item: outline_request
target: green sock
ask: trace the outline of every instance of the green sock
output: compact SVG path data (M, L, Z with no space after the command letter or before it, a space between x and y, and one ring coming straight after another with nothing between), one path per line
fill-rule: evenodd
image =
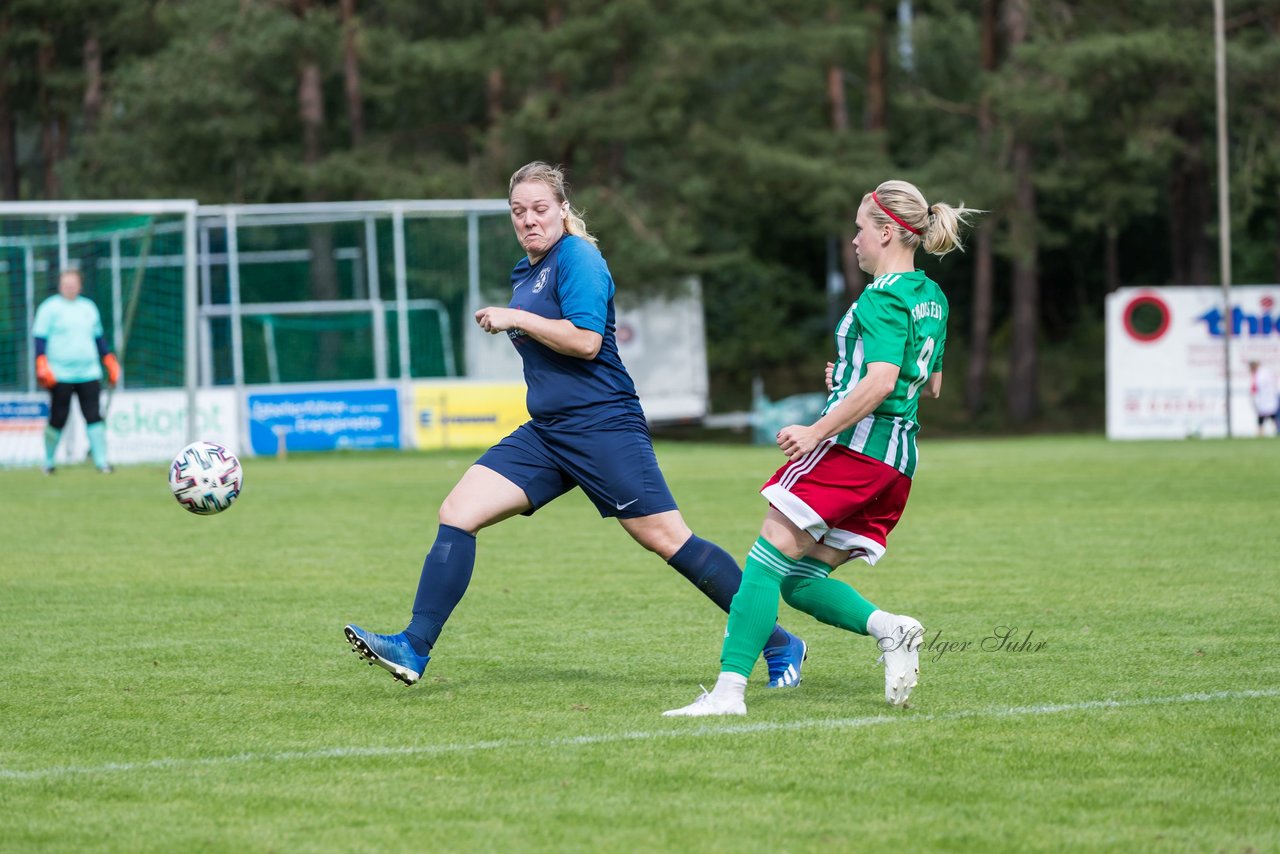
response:
M104 422L100 421L87 426L86 431L92 457L97 468L102 469L108 467L107 454L106 429Z
M732 600L721 657L722 672L727 670L748 678L774 627L777 619L780 582L796 563L760 537L751 548L744 566L741 585Z
M44 439L46 468L52 469L55 465L56 450L60 440L61 430L47 425L44 431Z
M800 560L796 568L781 584L781 592L784 599L790 606L807 613L823 623L867 636L867 619L878 608L849 585L841 581L828 577L833 568L815 559L806 557Z

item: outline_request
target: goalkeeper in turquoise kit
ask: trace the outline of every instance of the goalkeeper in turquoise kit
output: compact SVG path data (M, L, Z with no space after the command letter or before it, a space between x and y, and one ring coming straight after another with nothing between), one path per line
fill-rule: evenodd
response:
M81 294L83 284L80 271L68 270L60 275L57 295L47 298L37 309L32 329L35 345L37 382L51 393L50 416L45 432L45 474L54 474L57 445L69 416L72 396L78 399L94 464L101 473L111 473L107 455L106 438L99 400L104 371L107 382L113 386L119 381L120 365L105 340L100 313L95 303Z

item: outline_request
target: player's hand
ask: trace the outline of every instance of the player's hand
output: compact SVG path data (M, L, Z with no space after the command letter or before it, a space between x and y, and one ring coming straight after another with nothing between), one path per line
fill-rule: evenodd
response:
M828 362L826 363L825 378L825 384L828 391L833 391L833 379L834 363Z
M779 449L792 461L796 460L814 450L824 437L816 430L811 427L799 425L791 425L781 429L777 434L776 438Z
M51 389L57 384L57 380L49 365L48 360L46 355L39 355L36 359L36 375L38 383L42 388Z
M119 362L114 354L108 353L102 359L107 375L107 381L110 387L114 387L118 384L120 377L121 370Z
M478 310L475 314L475 320L484 331L494 334L517 328L520 311L513 309L489 306Z

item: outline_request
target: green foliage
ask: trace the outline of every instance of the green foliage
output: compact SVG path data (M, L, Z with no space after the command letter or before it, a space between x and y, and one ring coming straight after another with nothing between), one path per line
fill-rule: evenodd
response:
M997 255L994 329L1007 322L1009 263L1016 251L1007 234L1015 187L1009 147L1014 137L1031 145L1037 213L1031 230L1040 254L1041 325L1047 341L1063 341L1102 313L1108 246L1118 255L1118 284L1184 282L1196 252L1206 276L1213 269L1214 97L1210 6L1202 0L1049 0L1027 3L1027 40L1012 51L1002 12L996 71L981 70L982 4L913 0L910 31L899 27L896 2L851 4L819 0L456 0L357 0L354 28L363 122L355 127L348 111L342 17L337 0L13 0L0 11L0 67L8 86L24 197L43 193L41 142L51 129L63 195L78 197L194 197L208 203L360 198L501 196L511 171L533 158L567 165L575 203L600 239L624 294L661 293L693 272L703 275L712 294L734 292L732 314L756 323L755 336L786 342L744 354L738 330L710 324L713 361L742 395L749 374L785 371L799 359L823 359L826 333L802 343L780 329L807 332L826 283L830 240L848 235L858 198L890 175L915 180L931 198L987 209ZM1233 231L1238 282L1280 279L1280 141L1280 4L1275 0L1230 0L1228 9ZM963 255L935 267L956 311L953 336L969 327L971 268ZM323 116L309 163L298 96L303 65L319 71ZM102 55L102 111L93 121L86 111L86 44L96 37ZM871 131L864 122L874 94L870 59L882 48L886 127ZM828 86L832 74L842 85L848 128L836 130ZM806 297L751 284L768 279ZM979 134L979 114L989 105L992 125Z

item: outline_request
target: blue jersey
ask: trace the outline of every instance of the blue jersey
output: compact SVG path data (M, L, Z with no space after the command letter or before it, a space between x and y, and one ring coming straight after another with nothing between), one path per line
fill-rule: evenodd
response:
M534 265L526 257L516 265L511 275L512 297L508 306L552 319L566 319L576 327L597 332L603 337L597 357L589 360L558 353L519 330L507 332L522 359L527 391L527 408L536 426L554 428L586 428L603 424L624 416L644 416L634 384L619 356L615 335L614 283L602 254L588 240L566 234Z

